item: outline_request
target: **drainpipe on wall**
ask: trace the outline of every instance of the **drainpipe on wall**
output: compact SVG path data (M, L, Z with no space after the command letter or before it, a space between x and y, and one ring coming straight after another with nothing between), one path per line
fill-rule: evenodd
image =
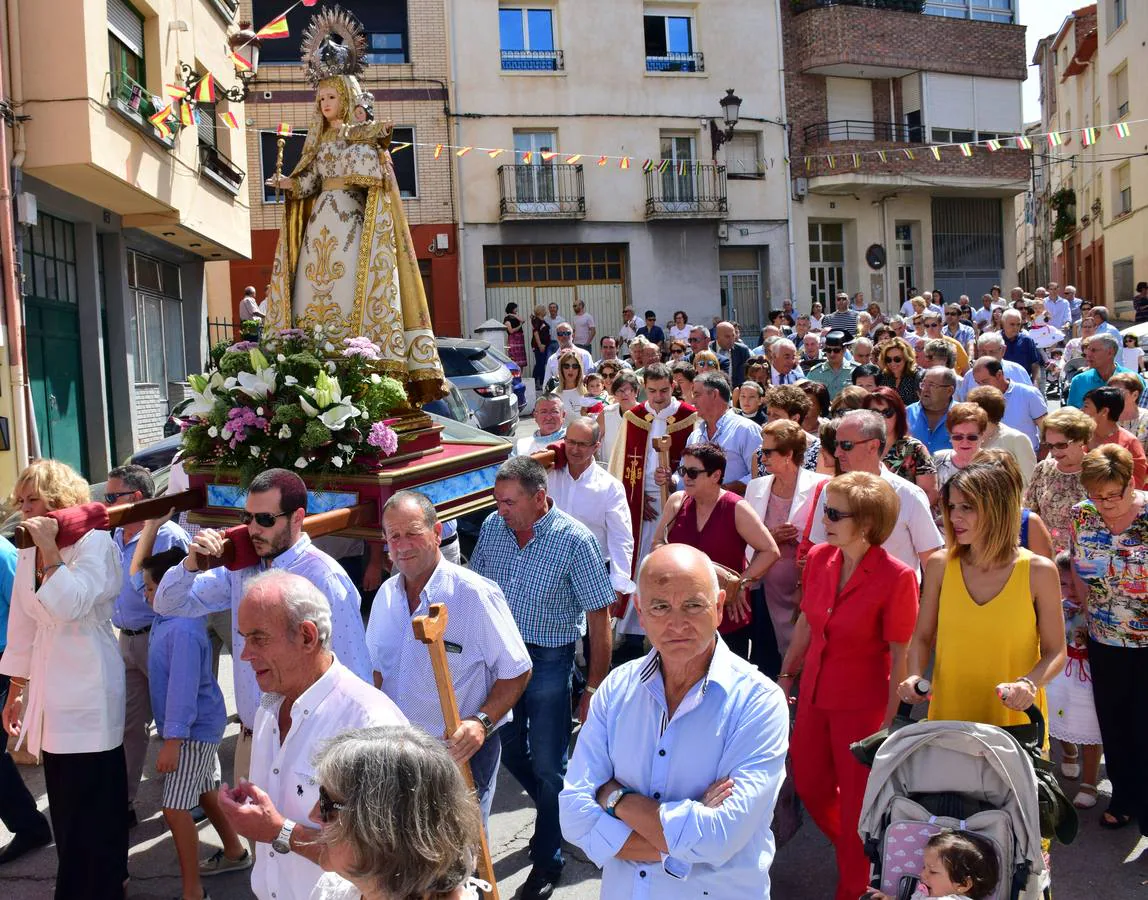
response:
M472 336L468 324L468 307L466 274L467 268L464 247L465 234L464 195L461 172L461 162L456 163L452 152L449 157L449 165L459 165L458 177L455 181L458 193L457 208L457 247L459 278L460 316L460 329L463 337ZM458 70L458 66L455 3L451 0L448 6L451 77L448 99L451 112L448 118L448 141L451 134L451 119L453 119L453 143L462 147L461 120L457 106L457 81L455 74ZM483 309L485 310L486 300L483 296Z
M793 199L792 166L787 163L785 193L786 201L788 249L788 256L790 280L790 297L796 305L799 301L793 216ZM775 0L775 8L777 35L777 50L780 114L785 121L785 158L789 159L791 148L791 127L788 119L784 78L784 48L782 32L781 0Z
M3 286L5 312L8 329L8 359L12 392L13 421L11 430L17 470L22 471L30 461L28 411L31 407L24 366L24 326L20 284L18 280L12 185L12 172L21 169L25 156L25 143L22 124L16 120L14 127L16 153L8 167L8 132L0 123L0 265L3 269ZM18 2L10 0L6 5L6 24L3 47L11 66L11 92L5 92L4 69L0 65L0 97L8 96L15 109L19 109L22 99L21 59L19 45Z

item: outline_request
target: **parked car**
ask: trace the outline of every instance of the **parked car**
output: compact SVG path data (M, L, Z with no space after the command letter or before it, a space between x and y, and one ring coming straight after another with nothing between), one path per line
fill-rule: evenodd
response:
M181 415L185 408L191 403L194 398L189 397L179 402L171 411L164 423L163 431L164 437L169 437L181 434Z
M472 425L478 428L474 415L471 411L458 388L448 380L449 393L446 397L424 404L422 408L426 412L446 419Z
M522 380L520 366L503 351L493 345L488 348L489 353L505 365L512 374L512 384L514 393L517 399L517 405L520 413L526 406L526 387Z
M490 346L486 341L450 338L437 338L437 344L446 377L457 387L474 416L480 428L498 436L511 437L515 434L519 416L517 399L513 389L513 377L509 369L490 352Z

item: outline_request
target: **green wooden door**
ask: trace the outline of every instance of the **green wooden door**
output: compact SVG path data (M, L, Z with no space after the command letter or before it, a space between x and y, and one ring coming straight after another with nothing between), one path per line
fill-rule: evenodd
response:
M26 229L24 251L25 318L28 366L34 412L42 456L65 462L87 477L88 473L83 402L83 381L80 345L74 225L41 213L38 225Z

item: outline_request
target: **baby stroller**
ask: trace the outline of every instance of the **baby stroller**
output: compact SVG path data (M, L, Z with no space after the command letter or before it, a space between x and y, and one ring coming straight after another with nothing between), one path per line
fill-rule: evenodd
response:
M1038 900L1047 894L1049 879L1041 850L1042 814L1034 756L1038 757L1045 725L1037 707L1028 710L1032 725L1009 729L965 722L943 721L909 722L910 706L902 705L892 729L853 745L853 753L871 768L859 823L860 835L875 869L871 885L892 898L911 898L917 890L925 843L938 831L963 830L979 834L996 846L1001 877L992 900ZM1064 827L1063 835L1070 841L1075 829ZM1048 828L1055 827L1046 815Z

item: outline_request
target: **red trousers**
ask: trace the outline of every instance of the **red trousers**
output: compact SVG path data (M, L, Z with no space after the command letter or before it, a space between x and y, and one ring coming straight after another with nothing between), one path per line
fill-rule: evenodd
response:
M840 900L857 900L865 891L869 878L869 862L858 834L858 824L869 770L860 764L849 751L849 744L879 731L886 707L857 711L821 710L802 697L799 704L790 746L794 784L799 797L815 823L834 845L839 876L835 899Z

